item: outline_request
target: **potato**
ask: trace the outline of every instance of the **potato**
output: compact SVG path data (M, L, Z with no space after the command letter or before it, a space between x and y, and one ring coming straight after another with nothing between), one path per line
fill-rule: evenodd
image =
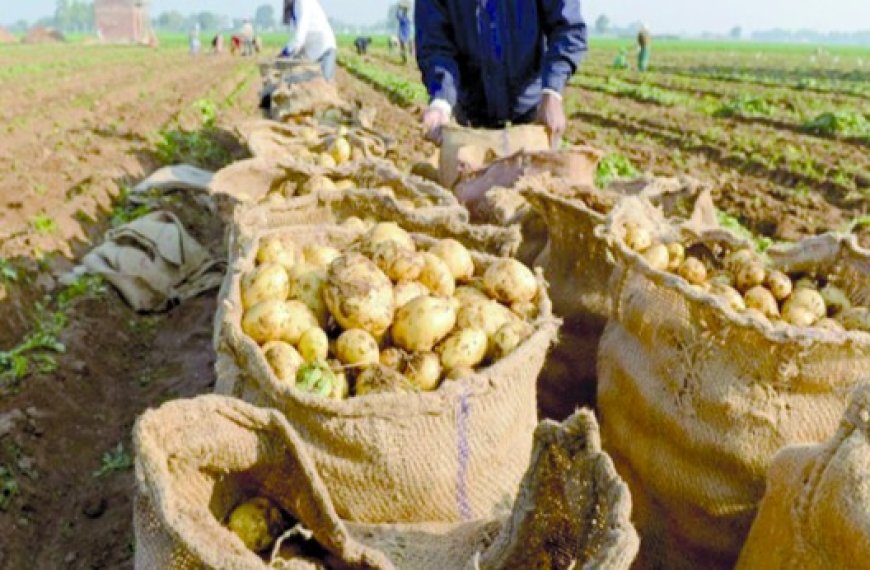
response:
M718 283L713 283L710 290L711 294L718 296L724 299L731 308L736 311L742 311L747 308L744 299L737 290L730 286Z
M483 280L485 291L492 297L499 301L510 304L517 302L532 301L538 293L538 283L534 273L519 261L508 258L503 258L492 263L484 273Z
M728 254L723 261L725 268L735 273L742 267L747 264L758 261L758 257L756 253L749 249L740 249Z
M364 330L360 329L350 329L340 335L335 345L335 353L338 359L344 364L350 366L366 366L379 363L380 359L380 353L377 341L371 334Z
M497 302L492 300L480 301L478 300L460 308L457 318L457 325L460 329L469 328L481 330L490 338L503 326L508 323L512 322L518 318L508 309Z
M377 245L374 250L371 259L392 281L412 281L419 278L424 269L425 262L423 257L416 252L404 249L396 241L387 241Z
M259 553L269 548L285 529L286 522L279 508L272 503L268 498L257 497L248 500L237 506L230 514L227 521L227 528L238 536L249 550Z
M768 273L766 277L765 283L767 287L771 292L777 301L782 301L786 299L791 295L793 288L791 280L789 277L780 271L774 270Z
M699 285L705 282L707 275L706 267L704 265L699 259L692 257L687 257L679 269L679 275L692 284Z
M242 320L242 331L260 345L273 340L286 340L287 333L293 326L291 322L294 317L294 313L289 308L286 301L268 300L253 306L244 313Z
M394 222L380 222L370 229L362 239L362 250L364 253L371 254L379 244L388 241L394 241L402 248L411 251L416 251L416 247L410 234L400 227Z
M454 298L458 300L461 306L466 306L475 301L487 301L491 299L480 289L470 286L459 286L454 293Z
M437 350L444 368L450 370L457 368L473 368L479 365L485 358L488 347L488 335L481 329L466 328L454 333L438 346Z
M342 370L332 367L335 378L333 391L330 393L329 397L334 400L342 400L347 398L350 393L350 385L346 373Z
M652 237L650 233L647 229L640 226L634 222L627 222L625 225L625 243L628 248L638 252L642 252L649 248L652 244Z
M813 327L818 328L824 330L835 332L841 332L845 330L844 326L836 320L828 317L823 317L825 318L820 319L813 324Z
M719 285L726 286L730 288L734 288L735 282L734 275L727 271L717 271L711 276L709 281L711 285Z
M342 227L353 232L361 234L368 230L368 227L364 221L359 218L355 216L350 216L343 221L340 225Z
M651 268L660 271L664 271L668 269L670 262L669 252L667 246L660 244L654 244L645 250L642 255Z
M339 399L343 389L341 383L347 383L346 378L341 379L327 362L317 361L303 365L297 373L295 388L305 393L327 398Z
M870 310L866 307L851 307L843 311L837 315L837 319L848 331L857 331L870 332Z
M323 294L324 299L331 313L342 327L346 330L358 328L366 331L378 338L388 330L392 323L395 309L392 284L387 276L371 261L362 255L352 252L335 260L330 266Z
M789 312L793 308L798 307L806 309L813 317L812 322L827 315L827 311L824 299L818 291L806 288L795 290L783 306L783 313Z
M330 154L326 153L320 153L317 158L317 164L324 168L336 168L337 164L334 158Z
M753 261L738 268L736 275L736 281L737 289L745 293L749 290L764 283L766 276L766 270L763 264L757 261Z
M257 255L257 260L259 264L269 264L271 263L280 265L289 271L294 267L299 260L300 256L296 246L289 238L285 238L277 235L265 236L260 240Z
M245 275L241 281L241 295L243 308L247 309L261 302L268 300L277 300L282 301L287 299L289 292L289 280L287 272L282 265L268 263L259 266Z
M297 346L303 334L310 329L319 326L317 318L308 306L302 302L297 300L291 300L284 303L289 317L281 339L279 339Z
M462 367L449 370L445 376L445 379L453 381L461 380L467 378L473 377L476 373L474 369L469 367Z
M672 272L676 272L682 264L685 259L685 247L680 243L675 242L667 244L668 256L669 260L667 269Z
M496 359L501 359L511 353L526 339L532 334L533 330L531 326L523 322L512 322L501 326L492 338L492 356Z
M338 190L337 186L329 177L321 175L314 175L308 179L305 183L300 186L297 192L298 197L322 192L333 192Z
M419 281L430 290L431 294L442 297L450 297L454 294L456 285L452 274L446 263L438 257L433 254L427 252L420 254L424 263L422 271L419 277Z
M357 396L363 396L372 394L393 393L408 393L417 391L416 387L402 374L396 371L378 364L366 368L357 378L355 386L355 392Z
M391 331L393 340L397 346L411 352L429 352L454 329L457 321L457 312L448 300L430 296L423 296L415 299L406 304L397 311Z
M779 308L775 298L771 292L760 284L747 291L744 295L744 299L746 307L760 311L766 316L770 318L779 317Z
M817 317L814 316L810 310L803 306L799 305L786 303L783 307L782 315L784 320L793 325L800 327L810 327L817 321Z
M538 318L539 314L539 308L534 302L528 301L530 302L523 302L513 303L510 308L513 313L525 321L530 322Z
M290 344L282 341L270 341L263 346L263 350L266 360L274 372L278 380L291 386L295 384L296 376L298 371L305 363L305 361L298 351Z
M381 351L379 360L380 364L394 370L401 372L404 370L408 355L401 349L394 347L390 347Z
M290 279L289 298L303 302L315 315L322 329L328 325L329 311L323 297L323 293L326 282L327 270L304 263L296 266L290 273Z
M449 268L454 280L462 282L471 279L474 275L475 268L473 260L469 251L460 243L453 239L443 239L434 245L429 252L443 260Z
M419 297L431 295L429 289L424 285L416 281L412 281L410 282L399 282L394 288L395 308L400 308L409 302Z
M336 259L342 254L334 247L319 245L308 245L303 248L303 253L306 263L315 267L322 268L326 268Z
M442 372L441 363L438 356L431 352L420 352L412 355L408 361L404 371L405 375L409 381L422 391L433 391L439 386Z
M352 155L352 147L346 138L342 137L337 137L330 147L330 154L334 159L336 164L339 165L349 161Z
M329 339L325 331L319 327L314 327L305 332L299 340L298 349L303 359L307 362L324 361L328 358L329 352Z
M808 276L804 276L797 280L794 285L794 290L803 289L809 289L818 290L818 285L815 279Z
M851 307L851 301L843 290L832 285L828 285L819 291L826 305L828 314L835 315Z

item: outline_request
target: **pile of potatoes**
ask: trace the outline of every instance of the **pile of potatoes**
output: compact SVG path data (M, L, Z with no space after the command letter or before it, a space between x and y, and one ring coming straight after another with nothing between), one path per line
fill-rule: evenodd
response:
M261 238L256 257L258 266L242 277L243 331L259 345L279 381L306 392L334 399L378 393L434 391L446 380L460 379L506 356L534 332L531 323L537 316L539 283L534 273L515 259L500 259L479 268L467 248L453 239L434 241L425 251L418 248L413 237L395 223L380 223L370 226L353 217L342 224L361 236L343 252L325 245L300 246L277 234Z
M686 247L678 242L664 244L654 240L649 231L632 222L624 225L626 246L640 254L653 269L670 272L679 275L691 285L723 299L731 309L768 322L784 322L797 327L811 327L833 331L859 331L870 332L870 308L853 305L845 291L830 276L810 274L788 275L767 265L761 255L749 248L711 252L705 249L698 257L687 254Z

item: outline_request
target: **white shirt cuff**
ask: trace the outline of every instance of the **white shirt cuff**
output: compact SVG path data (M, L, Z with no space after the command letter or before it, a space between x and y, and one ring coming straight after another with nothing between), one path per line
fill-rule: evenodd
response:
M449 119L452 114L452 108L448 101L444 99L437 98L432 100L429 106L430 109L434 109L442 111Z
M562 94L557 91L553 89L544 88L546 89L542 89L542 94L549 94L554 96L560 101L563 99Z

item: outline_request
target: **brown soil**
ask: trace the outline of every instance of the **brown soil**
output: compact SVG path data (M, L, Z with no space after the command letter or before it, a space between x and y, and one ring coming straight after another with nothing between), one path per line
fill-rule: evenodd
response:
M216 292L192 300L163 315L135 315L112 290L76 301L69 312L69 325L59 339L67 346L54 373L27 377L15 391L0 396L0 466L8 469L19 486L6 511L0 511L0 566L14 568L130 568L133 562L132 497L134 474L127 468L96 477L104 455L120 443L130 452L130 432L136 417L146 409L167 400L210 392L214 384L211 338ZM31 122L0 142L0 170L10 173L0 183L0 256L11 257L30 275L27 285L10 285L0 296L0 320L9 325L0 331L0 350L16 345L32 326L33 303L56 287L53 276L72 265L64 255L49 256L40 266L33 254L39 249L77 256L87 250L107 226L107 211L117 194L118 181L133 183L158 166L154 159L152 134L172 120L193 101L207 95L219 102L242 86L236 104L224 109L221 122L229 130L233 123L256 116L256 80L255 68L249 62L203 59L193 63L176 52L146 52L144 64L95 66L82 81L65 83L64 96L50 90L34 94L28 107L23 89L0 97L0 108L18 106ZM375 127L397 139L396 159L410 165L429 156L435 148L421 141L415 115L393 107L384 96L340 71L338 81L343 95L378 110ZM194 236L218 255L223 255L223 226L190 197L166 197L160 203L175 212ZM27 220L37 212L49 212L59 229L51 234L40 234ZM69 103L79 97L94 97L94 108L79 108ZM106 97L103 85L118 85ZM191 123L192 117L181 116L181 123ZM39 186L44 192L21 191Z

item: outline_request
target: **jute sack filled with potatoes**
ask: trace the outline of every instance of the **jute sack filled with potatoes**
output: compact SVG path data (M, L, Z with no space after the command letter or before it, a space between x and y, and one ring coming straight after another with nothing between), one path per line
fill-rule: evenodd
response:
M297 430L277 411L257 408L233 398L203 396L195 399L175 401L145 413L133 428L136 453L136 491L134 517L137 568L186 569L190 568L303 570L337 568L405 569L409 570L551 568L586 567L607 570L627 570L638 549L638 537L630 523L631 499L602 448L593 414L582 410L563 424L545 422L536 429L532 459L518 494L507 501L504 513L465 522L376 525L346 522L339 517L328 491Z
M596 366L598 343L610 313L609 281L613 268L613 262L607 251L607 242L595 234L595 228L604 223L608 214L625 196L644 195L661 205L676 226L690 222L696 227L716 225L714 207L709 195L699 182L690 178L643 178L628 182L615 183L606 189L578 186L548 175L523 178L519 188L526 201L542 221L548 246L534 263L542 268L549 285L555 313L564 319L558 344L551 353L539 384L539 400L542 412L549 417L564 418L579 405L592 405L595 400L597 371Z
M371 227L295 226L256 235L233 266L224 291L218 343L218 391L282 411L310 447L311 456L325 478L340 516L357 521L454 521L486 516L515 491L531 451L531 434L536 422L535 383L548 349L558 330L542 278L511 258L498 258L468 250L458 241L410 234L394 223L380 223Z
M867 484L870 479L870 384L864 384L854 391L848 408L835 435L829 440L820 444L787 446L777 454L768 473L767 489L738 563L738 569L768 568L772 570L799 568L810 570L865 567L870 556L870 489Z
M870 338L866 321L870 287L870 252L859 248L853 236L825 235L760 255L748 243L722 231L692 232L684 226L677 232L650 203L636 199L624 201L600 231L610 243L616 266L611 281L613 313L600 343L598 400L604 443L630 487L635 501L635 520L644 539L640 558L642 567L733 567L764 492L766 474L777 451L785 445L823 442L833 435L846 408L848 395L870 368Z
M355 193L361 190L374 190L390 199L409 218L433 221L468 221L468 214L451 193L434 183L399 172L391 163L381 160L365 160L346 162L339 166L322 166L300 159L285 159L279 163L262 157L237 162L219 171L211 182L211 192L231 205L221 210L231 219L238 205L249 206L263 204L279 209L286 209L307 215L322 205L347 193ZM314 216L308 221L303 217L301 223L320 223L328 218Z

